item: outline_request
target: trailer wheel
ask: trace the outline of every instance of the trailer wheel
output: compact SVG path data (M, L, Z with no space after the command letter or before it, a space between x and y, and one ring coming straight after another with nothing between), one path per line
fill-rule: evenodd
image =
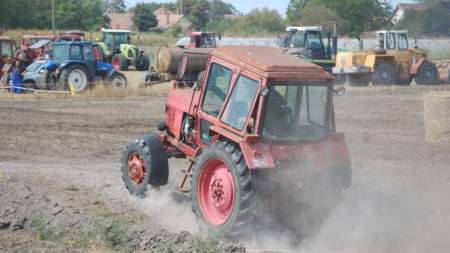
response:
M375 85L392 85L395 83L396 77L395 69L392 63L388 62L382 62L378 64L377 64L375 68L375 72L373 73L372 82Z
M425 61L420 68L418 73L415 78L416 83L419 85L428 85L437 84L438 78L438 71L436 65L428 61Z
M145 197L146 195L148 184L155 185L162 185L167 184L168 176L168 165L167 156L164 151L157 135L147 135L126 146L125 150L123 152L121 172L122 172L122 178L128 191L133 195L140 197Z
M254 194L251 182L251 174L246 164L242 153L236 145L225 141L222 141L208 148L201 155L196 163L194 173L192 185L193 211L199 219L202 224L213 234L217 236L231 236L242 233L245 227L246 229L253 219L253 214L252 209L254 201Z
M351 74L353 75L348 75L348 81L351 87L352 86L368 86L370 82L371 78L371 76L367 74Z
M116 71L124 71L128 69L128 62L127 60L122 54L118 53L112 56L114 57L111 58L111 62L113 66Z

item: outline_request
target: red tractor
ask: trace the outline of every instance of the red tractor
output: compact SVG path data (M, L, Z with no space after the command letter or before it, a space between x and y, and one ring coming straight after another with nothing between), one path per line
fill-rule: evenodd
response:
M80 31L65 31L58 34L59 35L43 34L26 34L22 36L22 45L16 51L15 55L16 59L24 63L24 64L28 64L35 60L43 58L46 53L50 50L50 45L52 42L65 41L80 41L84 40L84 33Z
M166 109L166 123L159 123L158 130L162 133L145 135L128 145L124 150L121 170L125 184L130 193L137 196L145 196L147 185L159 186L167 184L169 175L168 158L187 158L190 165L183 171L178 191L191 193L194 212L204 226L215 235L231 235L245 230L254 219L259 217L257 210L267 200L281 200L278 194L288 194L286 205L294 203L308 207L313 199L323 204L337 200L344 189L350 187L352 175L349 155L343 133L336 133L333 99L333 95L342 89L334 90L332 76L320 67L273 48L254 46L227 46L212 50L205 59L204 68L197 70L199 79L191 84L182 80L185 72L190 78L194 70L190 68L189 60L199 61L202 57L186 54L180 62L178 80L172 82L173 87L169 94ZM280 207L280 215L289 216L292 209ZM323 192L321 197L312 193Z
M190 32L189 36L181 38L176 44L177 47L184 48L215 48L217 47L216 38L216 34L211 32ZM220 40L220 35L219 38Z

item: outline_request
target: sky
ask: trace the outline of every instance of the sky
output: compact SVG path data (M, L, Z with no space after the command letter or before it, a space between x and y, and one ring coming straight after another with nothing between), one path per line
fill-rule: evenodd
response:
M226 2L233 4L238 10L244 14L255 8L262 8L267 7L271 9L275 9L283 15L285 14L289 1L290 0L223 0ZM169 0L157 0L153 1L149 0L125 0L125 4L129 7L135 6L134 5L139 2L174 2ZM394 8L396 4L402 2L413 2L413 0L393 0Z

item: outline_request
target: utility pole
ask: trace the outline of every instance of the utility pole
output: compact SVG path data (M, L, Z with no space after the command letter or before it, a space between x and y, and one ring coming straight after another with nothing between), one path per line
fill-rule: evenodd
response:
M51 3L52 7L51 5L52 10L51 8L52 16L52 27L53 35L56 35L55 26L55 11L54 0L51 0Z
M183 0L179 0L180 1L180 5L179 9L180 7L179 11L180 13L178 14L183 15Z

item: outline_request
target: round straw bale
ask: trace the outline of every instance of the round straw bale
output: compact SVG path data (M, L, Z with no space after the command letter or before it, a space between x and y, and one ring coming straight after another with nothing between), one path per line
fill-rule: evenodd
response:
M428 93L424 95L424 117L425 131L426 141L434 143L450 142L450 94L449 90L444 92L434 92Z

